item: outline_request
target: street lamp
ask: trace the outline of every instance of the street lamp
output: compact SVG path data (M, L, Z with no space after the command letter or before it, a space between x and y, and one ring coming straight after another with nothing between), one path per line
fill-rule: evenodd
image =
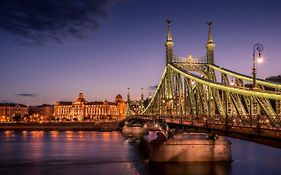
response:
M252 66L253 74L252 72L253 76L253 82L252 89L255 89L256 87L256 51L258 51L258 55L257 62L261 63L263 60L261 56L261 52L263 51L263 45L259 43L256 43L253 48L253 68Z
M196 83L194 80L191 80L191 84L193 87Z
M233 78L230 83L230 86L234 86L235 84Z

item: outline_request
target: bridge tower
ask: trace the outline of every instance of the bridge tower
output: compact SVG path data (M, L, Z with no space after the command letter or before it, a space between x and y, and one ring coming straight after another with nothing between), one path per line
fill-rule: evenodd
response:
M210 64L214 64L214 51L215 45L212 36L212 22L208 22L208 39L206 45L206 51L207 63ZM209 88L208 87L209 91L208 89L209 95L208 93L209 109L209 114L210 116L215 115L215 102L216 100L219 101L219 97L218 91L214 90L212 90ZM207 70L207 74L210 80L216 81L216 76L214 71L212 68L208 67Z
M213 40L211 31L212 27L212 22L208 22L208 38L206 46L207 54L207 63L210 64L214 64L214 51L215 45Z
M141 113L143 112L145 107L144 106L144 101L143 88L141 88L141 95L140 108L139 106L140 110L140 114Z
M127 103L130 104L130 88L126 88L128 89L127 98Z
M173 49L174 43L172 39L171 29L170 31L171 20L169 18L167 21L168 25L168 29L167 40L165 44L166 48L166 64L174 62L173 61Z
M125 113L126 116L130 116L135 114L131 111L130 106L131 103L130 98L130 88L128 88L127 101L127 105Z

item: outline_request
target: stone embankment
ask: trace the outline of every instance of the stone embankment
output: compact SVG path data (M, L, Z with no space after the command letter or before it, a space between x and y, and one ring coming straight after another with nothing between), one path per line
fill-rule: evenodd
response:
M0 123L0 131L4 131L8 130L15 131L32 131L36 130L41 131L54 131L52 130L61 131L115 131L120 130L120 121L98 121L96 122L58 122L38 123Z

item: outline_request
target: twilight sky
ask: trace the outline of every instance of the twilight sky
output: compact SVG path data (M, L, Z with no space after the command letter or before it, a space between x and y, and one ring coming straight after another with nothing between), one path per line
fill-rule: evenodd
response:
M58 100L67 100L71 101L77 98L79 92L83 92L88 101L103 100L113 101L118 92L126 99L127 88L130 87L133 100L140 97L141 88L144 88L145 98L152 92L149 87L157 84L165 67L165 44L167 29L165 19L172 18L172 33L175 44L174 53L179 56L186 56L190 54L196 57L205 56L205 45L207 37L207 21L213 21L213 37L216 45L215 54L215 64L247 75L251 75L253 45L258 41L264 45L265 62L257 67L257 77L261 78L281 74L281 1L275 0L125 0L59 0L1 0L0 5L0 102L16 102L31 105L46 103L53 103Z

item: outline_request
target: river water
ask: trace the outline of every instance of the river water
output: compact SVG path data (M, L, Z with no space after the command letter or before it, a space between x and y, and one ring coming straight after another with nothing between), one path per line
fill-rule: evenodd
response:
M139 150L139 144L129 142L124 138L120 132L71 131L55 131L45 132L41 131L21 132L6 131L0 133L0 175L18 174L25 175L57 175L61 174L74 175L82 174L103 175L145 175L156 174L163 175L167 174L180 175L188 174L193 175L213 174L222 175L240 175L244 174L251 175L281 175L281 149L274 148L250 142L228 138L232 143L232 155L233 161L230 163L190 163L150 164Z

